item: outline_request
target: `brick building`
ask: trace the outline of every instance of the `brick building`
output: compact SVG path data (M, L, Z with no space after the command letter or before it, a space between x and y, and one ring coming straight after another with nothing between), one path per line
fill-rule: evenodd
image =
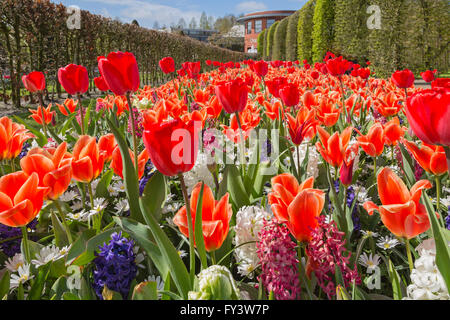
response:
M238 19L237 18L237 22L244 24L245 28L245 53L257 53L257 40L259 33L268 28L272 25L277 21L281 20L295 13L295 11L289 10L282 10L280 11L267 11L251 13L244 16Z

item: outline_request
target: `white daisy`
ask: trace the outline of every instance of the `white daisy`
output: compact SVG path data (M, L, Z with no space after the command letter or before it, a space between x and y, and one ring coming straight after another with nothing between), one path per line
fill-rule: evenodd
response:
M178 255L179 253L180 258L183 258L187 256L187 252L184 250L178 250Z
M102 198L95 198L93 202L93 207L90 211L90 216L93 216L100 213L107 207L108 203L106 199Z
M80 201L76 201L72 204L71 208L73 211L77 211L82 209L83 207L83 203Z
M78 197L78 193L72 190L68 191L67 191L59 197L60 200L64 202L67 202L72 201Z
M379 265L380 261L380 257L378 254L372 255L372 253L371 252L369 256L364 252L359 258L359 263L363 266L367 267L368 269L372 269Z
M162 280L160 276L158 276L152 275L148 277L147 282L156 282L157 290L159 291L163 291L164 289L165 284L163 280ZM161 298L162 294L158 294L158 297Z
M379 241L377 242L377 246L385 250L391 249L400 244L400 242L396 239L392 237L388 236L384 237L381 237Z
M82 211L75 213L68 213L67 216L69 219L83 222L89 221L88 220L90 213L89 211L82 210Z
M30 266L29 264L25 264L21 266L20 266L18 270L18 274L13 274L11 275L10 286L11 289L18 287L20 283L24 284L24 283L33 278L34 278L34 276L30 274Z
M120 180L115 183L111 185L111 188L118 194L120 192L126 192L126 188L124 182L121 180Z
M116 203L114 208L115 208L117 214L120 214L129 210L129 204L127 200L125 199L121 199L123 200L120 200Z
M375 232L371 231L367 231L361 230L361 231L365 237L370 238L368 237L372 237L374 238L378 237L379 234Z
M31 260L31 263L37 267L39 267L45 265L49 262L58 260L63 257L60 253L60 249L53 245L51 245L42 248L39 253L38 252L35 256L36 259Z
M16 253L13 257L8 259L5 263L5 267L10 271L13 272L17 272L19 268L20 267L24 265L25 263L23 255L20 253Z

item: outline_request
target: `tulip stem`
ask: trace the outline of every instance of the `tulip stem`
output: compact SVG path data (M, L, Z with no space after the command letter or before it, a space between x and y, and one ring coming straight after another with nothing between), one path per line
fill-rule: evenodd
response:
M28 240L27 230L27 226L22 226L21 229L22 231L23 241L22 241L24 253L25 259L26 262L29 263L31 262L31 255Z
M217 264L216 259L215 251L213 251L210 253L212 265L216 265Z
M77 94L78 103L80 110L80 123L81 131L82 135L85 135L84 120L84 112L82 103L81 96L80 94Z
M41 110L42 124L45 137L47 137L47 131L45 118L44 109L44 103L43 99L42 92L39 92L38 95L39 103L41 106Z
M300 180L301 176L301 172L300 157L300 146L298 146L300 145L296 146L297 160L297 167L298 177Z
M376 157L372 158L374 159L374 172L375 182L377 179L377 162Z
M66 217L59 202L59 200L55 200L54 202L55 206L57 209L62 220L62 222L65 228L69 243L71 244L73 243L73 239L71 234L69 226L68 226Z
M410 242L407 238L405 241L407 254L409 266L411 273L414 267L414 266L411 253Z
M126 93L128 94L126 95L129 108L130 116L132 124L133 145L134 151L134 165L137 179L139 179L138 166L138 149L136 132L136 128L134 112L133 107L131 100L130 93Z
M191 278L195 278L195 254L194 233L192 217L190 204L188 196L187 190L184 179L183 174L179 174L180 184L181 182L181 187L183 195L186 205L186 209L188 224L189 241L190 249L189 247L190 253L190 274Z
M243 176L245 176L245 143L244 138L241 121L238 112L235 113L239 128L240 139L241 159L241 164L243 172Z

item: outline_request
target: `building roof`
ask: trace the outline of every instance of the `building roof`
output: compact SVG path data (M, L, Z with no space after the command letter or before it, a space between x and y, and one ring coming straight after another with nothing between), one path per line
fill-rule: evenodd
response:
M250 20L261 18L282 17L287 17L295 13L297 11L293 10L279 10L277 11L268 11L256 12L248 14L242 17L237 19L237 22L241 23Z

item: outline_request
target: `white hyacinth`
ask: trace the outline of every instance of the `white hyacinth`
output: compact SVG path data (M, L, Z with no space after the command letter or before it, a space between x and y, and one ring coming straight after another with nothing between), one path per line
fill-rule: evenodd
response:
M307 177L312 177L317 178L319 175L319 164L321 160L321 157L314 146L309 146L308 157L307 173ZM302 165L307 153L309 141L304 141L299 147L300 161L300 165ZM293 153L293 158L295 166L298 170L297 152L296 149ZM287 159L291 159L288 156ZM287 162L290 163L290 161Z
M209 157L204 153L199 152L196 163L192 170L186 173L184 177L187 188L189 194L191 193L196 184L203 181L207 185L212 188L215 184L213 175L211 173L208 168L208 161Z
M446 286L446 284L436 264L436 251L434 241L434 239L424 241L422 245L417 248L420 256L414 263L415 268L412 271L410 276L412 284L407 287L407 293L408 297L404 300L450 300L450 296Z
M256 243L244 244L250 242L256 242L260 239L258 235L263 226L265 219L270 219L271 215L260 208L256 206L244 206L238 211L236 217L235 236L233 240L234 246L241 246L235 249L234 253L238 263L238 270L239 274L253 278L253 272L259 264L259 259L258 259Z

